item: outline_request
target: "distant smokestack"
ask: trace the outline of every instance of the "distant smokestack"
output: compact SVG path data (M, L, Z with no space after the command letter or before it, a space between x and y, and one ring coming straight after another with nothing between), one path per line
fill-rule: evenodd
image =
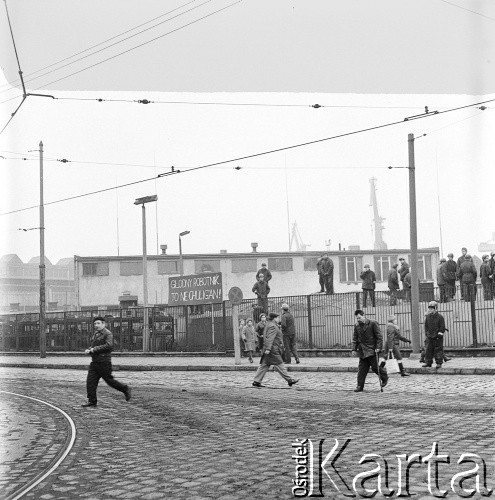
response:
M252 251L253 252L257 252L258 243L257 242L253 242L251 243Z
M162 255L166 255L166 253L168 246L166 245L160 245L160 247Z

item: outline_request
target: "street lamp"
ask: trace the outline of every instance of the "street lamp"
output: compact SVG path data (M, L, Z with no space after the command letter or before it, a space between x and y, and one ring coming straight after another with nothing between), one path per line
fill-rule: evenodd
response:
M183 263L182 250L181 237L186 235L191 233L189 232L191 231L184 231L180 233L179 234L179 243L180 263L180 274L181 276L184 274Z
M149 352L149 331L148 308L148 287L147 264L146 232L146 220L145 203L156 202L158 198L157 195L152 195L136 199L134 203L136 205L142 205L142 226L143 248L143 325L143 352Z

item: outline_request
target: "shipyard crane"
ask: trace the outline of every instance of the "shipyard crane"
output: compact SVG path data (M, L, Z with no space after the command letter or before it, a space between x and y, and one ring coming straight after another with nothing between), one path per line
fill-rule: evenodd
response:
M303 243L301 236L298 229L297 222L294 222L292 225L290 245L289 247L289 251L292 251L293 244L295 243L295 250L298 251L306 251L308 247L312 245Z
M384 227L383 222L385 218L379 216L376 193L376 183L377 179L373 177L369 179L370 183L370 202L369 206L373 208L373 216L374 238L374 250L383 250L387 249L387 244L383 240L383 233Z

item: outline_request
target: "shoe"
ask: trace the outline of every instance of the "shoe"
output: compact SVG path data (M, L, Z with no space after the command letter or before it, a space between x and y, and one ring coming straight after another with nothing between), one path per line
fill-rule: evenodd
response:
M410 374L404 371L402 371L401 374L402 377L406 377L411 375Z
M87 402L89 403L83 404L82 403L81 407L97 407L97 404L95 403L91 403Z
M381 378L381 386L382 388L386 386L388 383L389 377L387 376L383 378Z
M362 386L357 386L354 390L354 392L363 392L363 390L364 390Z
M295 362L296 360L296 364L300 364L300 359L298 358L296 358Z
M297 379L292 379L292 380L288 382L289 387L291 387L296 384L297 384L299 380Z
M255 387L259 388L264 387L261 384L261 383L255 381L255 382L252 383L252 386Z
M446 356L444 356L443 361L446 362L451 361L449 360L453 359Z
M126 401L129 401L131 398L131 389L128 385L127 388L125 392L124 393Z
M252 363L253 363L253 359L251 358L249 358L249 362Z
M436 367L436 369L438 369L442 367L442 364L437 364Z
M430 364L431 365L425 364L423 364L422 367L425 368L433 366Z

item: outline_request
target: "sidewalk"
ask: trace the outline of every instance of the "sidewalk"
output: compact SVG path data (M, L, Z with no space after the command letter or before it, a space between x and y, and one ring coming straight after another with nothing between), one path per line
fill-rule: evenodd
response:
M235 365L235 357L217 356L166 356L148 355L122 356L115 352L112 359L113 370L144 371L255 371L261 358L254 358L253 365L245 358L241 358L241 365ZM454 357L438 370L434 366L430 368L421 368L420 360L404 358L403 363L408 372L418 374L471 375L495 375L495 357L486 357L458 358ZM82 355L47 354L47 358L41 359L38 354L28 355L21 355L0 353L0 367L9 368L39 368L62 369L79 369L86 370L91 360L90 356ZM350 357L303 357L300 364L293 363L287 366L289 371L308 372L357 372L358 359Z

